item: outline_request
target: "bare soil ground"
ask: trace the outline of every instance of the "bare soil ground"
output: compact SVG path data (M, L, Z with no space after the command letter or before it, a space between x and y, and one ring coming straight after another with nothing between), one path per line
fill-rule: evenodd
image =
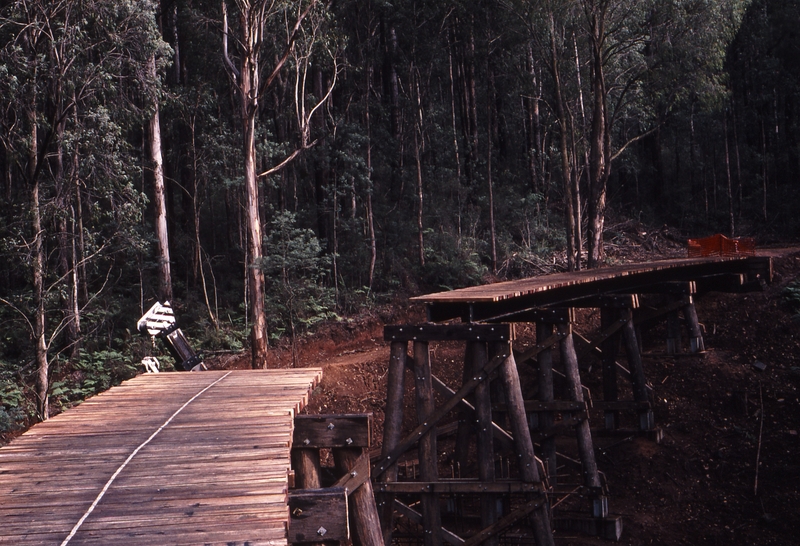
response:
M665 431L660 445L642 437L596 438L596 454L610 493L610 512L623 517L622 545L777 545L800 544L800 394L800 325L782 305L781 290L800 273L800 252L781 253L775 259L776 281L763 292L744 295L712 294L697 300L697 312L705 331L706 352L700 355L665 356L663 325L642 332L645 371L652 391L657 426ZM330 326L294 348L272 351L270 367L321 366L325 374L307 409L309 413L373 412L373 446L381 444L389 345L382 341L382 325L424 321L422 310L399 304L370 312L342 324ZM663 235L645 249L640 229L621 237L619 261L675 256L681 252L679 245ZM459 387L462 361L459 347L449 344L434 346L434 373L450 385ZM594 356L578 353L583 367L582 380L590 392L602 392L599 363ZM558 544L603 544L608 542L578 534L556 534ZM597 314L583 313L576 329L588 335L598 324ZM246 360L232 357L215 365L227 367L247 366ZM406 425L410 430L414 411L410 392L407 396ZM631 245L645 250L631 254Z

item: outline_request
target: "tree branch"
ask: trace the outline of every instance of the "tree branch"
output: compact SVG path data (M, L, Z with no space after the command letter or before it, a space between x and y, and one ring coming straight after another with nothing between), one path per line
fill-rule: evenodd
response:
M293 152L279 164L259 174L258 173L258 177L262 177L277 173L285 167L301 153L305 150L309 149L315 146L319 141L319 139L315 139L314 141L297 149Z
M223 34L223 58L226 69L226 71L232 79L235 84L240 76L240 73L231 60L228 53L228 28L227 5L224 0L222 2L223 26L222 32Z
M618 151L611 156L610 161L612 162L618 158L625 150L628 146L652 134L657 130L659 126L658 125L645 132L633 137L623 144Z
M259 96L265 90L270 87L272 83L277 76L290 55L299 30L303 22L317 2L317 0L312 0L307 7L298 17L293 28L291 33L288 38L285 51L282 56L277 62L271 74L264 82L259 91Z

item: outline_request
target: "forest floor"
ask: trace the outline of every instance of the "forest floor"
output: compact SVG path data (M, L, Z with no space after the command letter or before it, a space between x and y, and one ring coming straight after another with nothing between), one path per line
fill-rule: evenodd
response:
M696 301L698 315L704 328L706 351L698 355L667 356L664 352L664 325L642 332L644 364L653 399L656 424L665 432L661 444L642 437L595 438L598 464L608 488L610 513L623 517L622 545L778 545L799 544L800 504L800 325L782 303L782 289L800 274L800 249L776 254L774 283L763 292L742 295L711 294ZM323 379L306 410L310 413L373 413L373 448L381 443L389 348L382 338L383 325L423 321L423 310L399 301L396 305L375 309L336 325L330 325L293 348L271 351L269 367L312 366L324 368ZM663 234L644 236L635 228L626 240L610 246L612 260L637 261L681 255L682 246ZM458 387L463 359L457 346L443 343L433 347L433 373L452 386ZM598 358L579 352L583 382L590 392L603 392ZM556 544L600 545L608 542L571 533L556 533ZM582 315L575 329L587 336L598 326L597 312ZM216 367L247 367L246 358L231 356L212 363ZM413 400L407 392L406 427L412 426ZM602 416L592 427L602 425ZM559 443L559 451L570 448Z

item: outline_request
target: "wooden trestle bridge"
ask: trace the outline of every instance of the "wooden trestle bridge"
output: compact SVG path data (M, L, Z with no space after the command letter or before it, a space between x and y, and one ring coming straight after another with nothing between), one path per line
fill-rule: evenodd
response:
M681 352L680 312L688 328L688 352L703 351L703 340L692 298L708 291L742 292L759 289L773 277L768 255L743 258L683 259L562 274L428 295L413 299L427 306L428 323L385 327L385 339L391 343L383 445L370 464L369 415L299 416L322 373L317 369L145 374L34 427L0 451L0 544L113 544L160 545L181 544L272 545L355 540L356 544L373 546L410 541L432 546L512 543L553 545L555 529L577 530L615 540L623 530L595 462L593 436L599 428L613 434L631 421L637 433L659 440L638 344L637 324L662 317L667 320L667 352ZM587 342L602 360L603 389L601 426L592 430L575 349L574 308L600 308L601 332ZM459 341L465 344L462 386L454 391L431 373L431 342ZM406 370L412 371L417 427L402 429ZM583 500L584 514L561 517L552 500L566 489ZM536 343L516 338L515 323L536 323ZM578 454L564 455L556 439L566 433L574 436ZM320 450L330 450L336 467L331 477L320 468ZM562 483L563 464L576 466L578 483ZM562 375L565 389L554 389L554 374ZM618 347L624 347L625 368L617 360ZM521 378L518 363L534 371Z
M661 433L655 421L636 329L640 324L662 318L667 322L666 353L682 352L680 313L684 316L688 337L687 352L704 351L703 337L693 298L708 292L745 292L759 290L772 281L772 259L767 255L744 257L686 258L558 274L444 292L412 298L426 307L428 323L389 326L384 329L385 340L391 343L382 457L372 470L386 542L420 526L425 546L516 543L554 544L553 530L579 531L617 541L622 531L622 519L612 514L613 505L596 463L593 434L641 434L659 442ZM600 426L592 430L575 348L576 338L589 346L602 362L602 400L595 395L592 407L602 409ZM455 392L431 373L431 342L459 341L465 344L462 386ZM418 427L404 438L402 430L405 369L412 370ZM600 331L589 340L572 331L576 308L600 309ZM575 497L584 512L563 517L550 505ZM515 324L535 323L535 340L516 339ZM559 439L570 434L576 454L562 455ZM415 483L400 480L399 471L409 467L400 458L410 459ZM570 484L564 480L562 466L576 468ZM564 388L554 389L554 374ZM531 371L521 377L518 364ZM632 430L623 430L626 422L633 422ZM407 452L416 443L417 454ZM528 347L520 352L513 346Z

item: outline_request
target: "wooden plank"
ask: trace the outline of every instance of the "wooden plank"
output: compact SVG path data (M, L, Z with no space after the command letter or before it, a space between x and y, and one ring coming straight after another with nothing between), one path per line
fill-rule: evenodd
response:
M347 471L334 485L334 487L343 487L350 494L366 482L370 480L370 460L368 451L364 450L351 464L345 464L348 466ZM344 463L349 463L352 461L348 458Z
M321 371L317 369L300 370L207 372L201 374L167 373L133 379L37 427L0 450L0 543L19 544L61 543L96 498L99 502L78 530L73 543L90 544L286 544L289 455L294 415L307 401L311 389L318 383ZM116 470L120 471L112 483L107 480ZM101 498L97 494L109 483Z
M372 414L344 414L342 415L297 415L294 420L295 427L293 439L293 445L299 448L369 447L371 443L370 435Z
M513 335L510 324L446 324L442 325L432 324L418 324L416 325L390 325L384 327L384 340L389 342L404 341L510 341Z
M289 515L288 541L292 543L318 542L324 540L342 541L350 539L350 530L348 520L348 502L346 489L339 487L331 488L298 490L290 493L288 501Z
M561 273L516 281L512 281L433 294L412 298L412 301L426 304L430 321L437 322L468 316L473 321L505 320L513 322L515 314L538 308L556 305L569 305L568 302L600 293L646 291L647 287L675 281L691 281L703 276L727 273L745 273L769 283L772 278L772 259L768 255L744 258L692 258L667 260L642 264L630 264L576 272Z
M604 294L586 297L570 301L569 306L576 308L600 308L607 307L623 309L635 309L639 307L639 299L637 294Z
M487 482L467 480L443 480L436 482L383 482L376 485L375 489L379 492L402 493L469 494L511 494L534 493L540 492L539 485L534 483L526 483L518 481L503 481Z
M524 400L524 407L527 412L543 412L547 411L552 412L573 412L586 410L585 404L564 400L543 401L537 400ZM496 405L492 408L501 411L507 411L506 405Z
M514 322L526 322L535 323L542 322L551 324L570 323L575 321L574 307L580 307L578 304L573 306L571 302L569 307L552 307L532 309L513 314L509 321ZM489 319L490 322L495 319Z

